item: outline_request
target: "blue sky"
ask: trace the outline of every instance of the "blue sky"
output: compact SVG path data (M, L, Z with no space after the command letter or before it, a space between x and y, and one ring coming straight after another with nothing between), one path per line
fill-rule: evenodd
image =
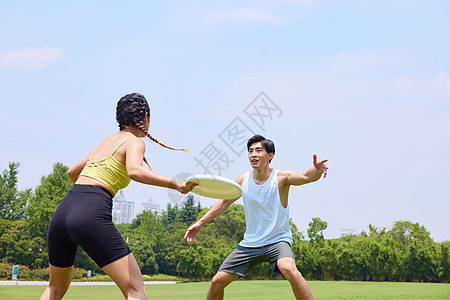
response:
M369 224L385 226L399 220L409 220L425 226L437 242L450 239L449 203L448 186L450 165L446 157L450 151L450 42L450 1L338 1L286 0L281 1L128 1L38 1L0 1L0 49L1 125L0 169L5 169L10 161L20 162L19 185L21 189L38 186L41 176L49 174L55 161L71 166L87 153L106 135L116 131L115 106L120 97L131 92L139 92L145 95L151 106L151 134L168 145L191 149L191 154L166 150L148 141L146 155L154 170L169 177L205 172L198 163L213 145L222 163L229 159L219 174L233 179L250 168L246 156L227 144L226 136L236 124L248 129L243 135L257 132L275 141L277 151L271 167L301 171L310 168L313 154L329 159L329 177L313 184L290 188L290 215L301 230L306 231L309 221L316 216L328 222L325 237L338 237L341 229L367 230ZM123 191L126 198L139 204L150 198L163 207L180 199L164 189L133 183ZM264 126L260 127L251 117L251 110L259 107ZM261 91L273 110L261 106ZM201 197L202 206L211 206L216 201Z

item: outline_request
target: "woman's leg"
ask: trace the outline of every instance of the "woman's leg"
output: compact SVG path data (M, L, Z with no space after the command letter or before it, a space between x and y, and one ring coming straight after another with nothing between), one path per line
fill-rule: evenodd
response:
M73 273L73 266L65 268L62 268L50 265L50 278L49 285L46 289L42 295L40 299L43 300L52 299L62 299L69 287L72 279Z
M126 256L119 259L103 267L102 269L118 286L126 299L148 299L147 294L140 270L133 254L131 253Z

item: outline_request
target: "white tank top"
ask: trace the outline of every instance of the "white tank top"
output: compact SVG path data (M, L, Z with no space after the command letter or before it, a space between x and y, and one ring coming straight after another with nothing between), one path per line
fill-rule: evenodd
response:
M242 192L246 221L246 231L244 235L244 239L240 242L239 246L250 247L259 247L282 241L292 244L292 235L289 223L289 205L285 208L282 206L279 194L277 175L278 170L273 169L268 179L264 184L260 185L255 184L253 177L253 170L246 172L242 186L243 194Z

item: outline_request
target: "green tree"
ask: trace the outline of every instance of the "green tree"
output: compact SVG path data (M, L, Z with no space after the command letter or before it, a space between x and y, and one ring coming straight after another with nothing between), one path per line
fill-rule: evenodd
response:
M364 253L360 249L352 247L347 247L343 249L338 257L339 265L339 279L348 280L365 280L367 276L368 271L366 268L363 257Z
M180 210L178 216L178 221L182 222L183 223L190 224L196 221L198 213L199 213L199 207L195 206L195 202L194 197L192 194L188 194L184 202L183 200L183 205Z
M168 203L165 211L162 212L161 219L165 228L170 232L174 231L173 230L173 225L176 221L178 218L179 210L177 205L176 204L173 208L171 204L172 203Z
M150 211L145 211L140 214L133 220L131 228L133 229L133 233L138 233L144 237L154 242L155 245L158 245L158 243L164 242L167 234L166 230L163 223L158 217L157 213L154 213Z
M289 221L289 222L292 234L293 239L293 243L298 242L304 239L304 235L299 230L295 223L293 221L291 217Z
M318 247L304 241L293 244L292 249L294 254L296 258L296 266L305 277L309 279L322 279L323 275L322 270L320 263L320 254L318 251Z
M338 265L339 265L338 261L337 248L338 246L336 241L330 240L332 241L327 242L320 252L320 263L322 271L323 271L324 279L337 279L336 276L338 272Z
M0 218L0 237L5 233L8 228L8 226L14 221L5 219ZM0 250L1 252L1 248Z
M135 232L127 237L129 241L129 246L132 251L141 270L145 274L155 274L159 273L159 265L158 265L155 251L162 248L157 246L155 240L151 239L144 235L140 232Z
M434 281L437 276L437 263L436 258L437 258L435 245L427 243L424 243L419 240L411 240L408 245L407 252L404 262L405 276L407 281L422 281L427 282Z
M386 228L379 228L371 224L369 224L369 236L374 237L380 237L385 236L386 232Z
M242 240L246 229L244 206L237 204L233 204L221 215L211 222L211 229L215 231L217 236L226 237L237 243Z
M12 221L0 239L0 252L4 261L35 267L42 267L46 265L48 261L47 258L47 253L45 247L47 241L39 237L32 237L29 230L26 225L25 221L22 220Z
M265 262L263 262L252 267L247 270L247 278L255 280L256 279L275 279L277 275L274 271L273 264L274 263Z
M157 261L159 268L160 272L171 275L179 275L177 272L177 266L179 262L180 256L180 251L188 247L187 242L183 239L187 228L185 223L174 223L173 227L173 231L167 235L166 243L164 247L160 248L156 251Z
M233 245L228 245L224 243L219 243L216 247L210 248L209 257L208 261L210 264L209 273L205 273L205 277L208 279L211 279L219 269L219 268L227 256L234 250L235 246Z
M439 244L438 266L437 273L438 280L441 282L448 282L450 278L450 241L446 241Z
M142 271L148 274L158 273L160 269L156 252L164 251L167 245L167 236L168 232L165 227L162 221L159 219L157 214L149 211L145 211L137 216L137 217L132 223L131 227L133 230L130 236L130 240L129 245L142 269Z
M100 268L89 256L81 247L78 247L75 259L74 266L77 268L81 268L85 270L90 270L94 273L99 273L103 274L104 273Z
M399 263L397 255L394 248L385 245L377 242L368 240L366 244L363 249L365 260L365 264L368 270L369 274L369 279L376 281L382 281L387 280L394 277L397 268Z
M175 274L189 276L193 279L197 279L196 271L187 269L190 263L197 263L198 254L197 250L202 253L203 261L204 266L200 267L203 278L211 278L217 271L220 265L228 254L234 249L242 238L245 230L245 214L242 205L231 205L223 214L204 226L200 233L196 237L194 244L188 244L183 238L187 228L207 212L208 208L202 209L200 213L197 213L196 220L192 220L188 223L182 222L183 218L178 218L174 221L172 221L171 232L166 232L166 243L161 248L155 249L159 271L168 274ZM160 219L166 229L167 228L168 214L164 212ZM201 208L200 204L196 206L192 203L186 207L194 207L197 211ZM184 207L180 210L190 211ZM189 257L192 253L194 257Z
M317 217L312 219L307 230L308 237L309 237L311 241L316 242L324 241L323 231L327 228L327 223L328 222L324 221Z
M4 170L0 178L0 218L4 219L15 220L23 219L24 217L25 208L27 204L27 202L31 196L31 188L24 191L18 191L18 177L17 179L19 163L13 162L9 162L9 168Z
M211 267L210 256L207 249L199 246L189 246L180 251L180 257L179 262L177 266L177 271L183 276L187 277L192 280L193 279L205 279L205 274L211 273Z
M42 177L40 185L36 187L34 195L30 200L26 210L27 222L33 236L38 236L46 239L49 223L57 207L72 186L72 182L67 174L68 169L69 168L60 163L56 163L53 167L53 171L51 174Z
M409 221L397 221L392 229L386 233L388 237L392 238L403 245L403 246L407 247L412 240L418 240L423 242L428 243L432 242L429 232L422 226L417 223L413 223Z

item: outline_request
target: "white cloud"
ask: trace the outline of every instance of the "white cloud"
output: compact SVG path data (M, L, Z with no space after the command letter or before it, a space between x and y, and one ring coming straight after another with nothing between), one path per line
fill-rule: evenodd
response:
M389 91L394 95L403 97L407 97L407 99L421 99L424 101L430 101L432 98L436 103L443 102L447 102L450 97L450 75L444 71L440 71L431 77L423 78L414 77L410 75L400 75L395 78L387 80L384 83L383 89Z
M13 50L0 52L0 67L7 68L18 69L37 70L45 68L49 66L53 63L61 58L64 52L59 48L47 46L40 47L42 48L24 47Z
M234 10L218 11L210 13L208 19L211 21L234 20L250 22L262 21L267 22L275 23L279 23L281 21L275 16L256 9L250 8L243 8L236 9Z
M389 50L366 47L365 48L353 49L348 49L335 54L326 61L327 65L334 71L347 74L358 72L364 72L364 73L382 70L385 71L389 71L402 69L402 70L410 68L410 63L407 63L410 59L406 51L399 49L393 49Z
M440 71L432 78L426 81L426 84L429 90L429 92L434 91L439 94L446 95L448 100L450 96L450 75L448 74L444 71Z

